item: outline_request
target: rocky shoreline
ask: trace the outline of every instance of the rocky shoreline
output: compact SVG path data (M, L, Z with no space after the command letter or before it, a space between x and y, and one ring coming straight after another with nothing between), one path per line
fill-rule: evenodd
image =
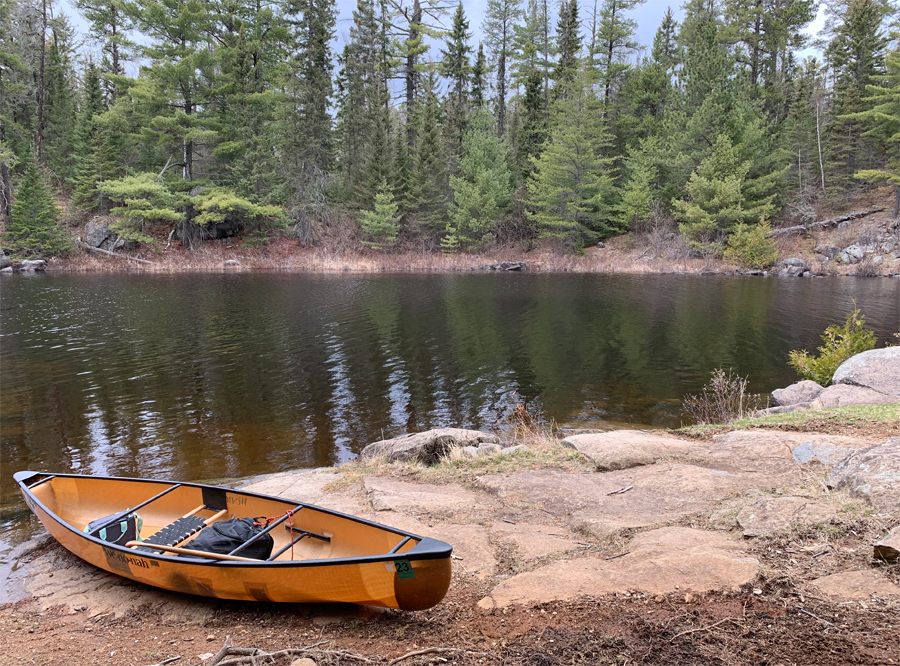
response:
M19 600L0 609L0 651L22 658L43 653L42 663L55 663L56 653L22 623L48 623L80 645L75 663L150 663L109 643L100 660L86 657L95 630L143 645L139 626L154 634L171 634L184 664L210 664L214 651L200 641L206 631L209 645L270 623L268 613L277 612L286 634L253 645L291 645L289 626L306 631L334 627L328 652L307 651L320 664L357 663L362 649L370 662L387 664L401 652L423 648L423 635L440 642L429 657L415 655L407 663L434 663L432 655L457 650L454 663L539 663L490 656L492 650L509 649L551 655L556 646L542 642L547 629L566 622L580 649L591 639L599 612L612 627L616 618L604 609L618 608L621 617L633 617L637 603L659 607L657 632L669 642L688 641L704 654L714 648L692 633L717 628L710 640L727 635L724 617L763 632L796 631L792 617L813 635L820 632L873 652L859 663L889 664L890 645L900 645L900 626L882 622L900 609L900 438L758 429L731 430L706 438L686 439L667 432L631 430L578 434L551 441L541 437L504 440L492 433L443 428L371 444L354 462L339 467L281 473L253 480L248 489L327 507L449 542L454 546L454 580L450 595L432 615L334 607L273 608L183 596L145 587L88 566L46 538L21 553L13 577ZM868 352L840 374L846 383L900 401L899 364L882 362L897 348ZM701 663L652 657L656 636L636 637L634 645L652 645L643 657L620 645L614 648L631 663ZM791 663L840 663L806 635L804 646L814 660ZM828 388L809 399L809 392L788 390L776 395L811 409ZM728 634L736 646L756 645L753 636ZM758 624L746 615L748 606L765 609ZM401 641L404 627L413 624L423 633ZM751 655L728 663L761 663ZM745 608L735 616L732 599ZM156 654L172 658L175 648Z

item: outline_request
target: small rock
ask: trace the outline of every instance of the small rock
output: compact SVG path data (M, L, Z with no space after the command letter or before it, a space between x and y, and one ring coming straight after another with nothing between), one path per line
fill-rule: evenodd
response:
M500 454L505 455L513 453L520 450L524 449L526 447L520 444L518 445L508 446L501 449Z
M45 270L47 261L41 259L36 260L24 260L18 265L18 269L23 272L41 271Z
M503 261L496 264L487 265L482 267L482 270L503 271L523 271L527 270L527 264L524 262Z
M212 641L216 639L215 635L211 635L213 634L209 635L206 638L207 641Z
M605 243L601 242L598 242L596 245L597 248L601 249L605 248Z
M788 406L811 401L818 397L826 388L813 381L809 380L804 380L795 383L785 388L776 390L772 392L770 406Z
M228 259L223 262L224 267L240 267L241 265L239 261L234 259Z
M820 245L815 248L815 253L824 257L830 260L834 259L839 255L841 251L838 247L830 245Z
M874 545L873 558L893 562L900 559L900 527L898 527Z
M883 262L883 260L881 256L876 256L872 258L872 264L875 266L880 266Z
M0 273L11 273L14 271L13 270L12 266L7 266L1 269L0 268Z
M859 245L852 245L842 250L839 256L840 261L845 264L856 264L864 258L865 254L865 249Z
M365 447L359 456L362 461L384 456L388 462L403 461L417 461L426 465L436 464L455 448L476 445L486 442L496 444L501 440L495 435L479 431L453 428L442 428L419 433L415 433L373 443Z
M317 663L313 660L309 658L304 657L291 662L291 666L317 666Z
M11 268L11 262L2 249L0 249L0 270L5 269L9 267Z
M495 443L483 442L478 446L476 455L479 457L489 457L497 455L501 453L502 449L500 445Z
M201 661L206 661L210 659L214 656L216 656L212 653L205 653L198 655L198 657Z

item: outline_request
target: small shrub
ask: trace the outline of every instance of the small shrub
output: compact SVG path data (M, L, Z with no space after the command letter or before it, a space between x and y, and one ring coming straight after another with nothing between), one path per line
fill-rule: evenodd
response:
M769 267L778 260L778 252L774 239L765 237L770 230L769 224L747 225L742 223L737 225L729 236L723 258L727 261L743 267L758 269Z
M726 423L748 416L759 408L759 396L752 396L747 393L748 379L735 375L730 369L727 373L722 369L716 369L713 373L710 382L704 386L699 394L688 394L683 401L683 410L698 424Z
M790 365L805 379L810 379L824 386L829 384L839 365L852 356L874 348L876 343L875 333L864 326L865 321L858 308L848 315L843 326L834 325L827 327L822 337L823 345L818 348L819 356L812 356L805 350L794 350L790 352Z

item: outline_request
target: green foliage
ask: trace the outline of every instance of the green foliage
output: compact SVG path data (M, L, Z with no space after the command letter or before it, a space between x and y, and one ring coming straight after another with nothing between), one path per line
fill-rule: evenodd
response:
M507 146L497 135L492 118L486 111L480 111L473 120L472 126L466 134L463 145L463 157L459 165L459 176L451 177L450 181L454 196L454 204L450 213L456 245L477 242L489 231L502 211L510 205L513 187L513 182Z
M577 247L599 235L607 235L617 230L612 210L613 180L610 171L611 158L602 156L609 137L600 105L587 85L580 85L572 88L569 95L556 102L553 128L544 150L539 159L533 160L534 172L528 183L529 217L539 224L542 236L562 239Z
M363 211L360 216L360 226L369 239L363 242L370 247L378 249L383 249L392 245L396 242L400 226L400 219L398 215L398 206L386 180L383 180L374 200L374 210Z
M651 212L651 205L655 197L655 183L657 176L657 170L652 157L653 148L656 144L656 139L652 138L643 142L629 153L626 163L628 178L623 188L622 200L620 207L623 225L632 230L638 229L649 220Z
M17 189L10 219L3 236L3 245L10 253L13 258L24 259L31 257L49 257L65 255L71 250L71 241L65 230L58 226L59 211L53 201L35 160L29 156L25 156L25 172Z
M819 347L817 356L812 356L805 350L794 350L789 353L789 364L805 379L810 379L824 386L830 383L836 370L844 361L857 354L873 349L876 343L876 338L874 332L864 327L865 321L858 308L846 316L844 326L834 325L827 327L822 337L823 345Z
M191 203L196 213L192 223L201 226L210 226L218 223L229 222L237 228L253 232L260 232L285 227L285 220L283 210L277 206L259 205L237 195L233 191L223 188L211 188L191 198Z
M116 180L102 182L102 189L109 200L118 204L109 211L118 219L111 225L111 229L124 239L147 243L152 243L153 239L147 235L148 227L157 224L178 224L186 218L183 208L187 202L187 197L174 192L155 174L146 172Z
M711 155L691 175L686 188L688 198L673 201L676 218L680 223L680 229L698 248L709 248L721 241L724 235L745 218L741 186L749 168L749 164L740 162L727 136L720 134L716 138Z
M750 226L740 222L732 231L728 237L727 244L723 257L726 261L748 268L761 269L773 265L778 259L778 250L773 238L767 238L766 234L770 231L770 226L765 223Z

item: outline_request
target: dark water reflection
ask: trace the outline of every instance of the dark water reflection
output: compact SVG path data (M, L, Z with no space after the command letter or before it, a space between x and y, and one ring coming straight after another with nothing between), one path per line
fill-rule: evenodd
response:
M750 376L752 391L767 392L796 379L785 363L789 349L816 346L823 327L840 320L857 302L882 342L900 327L900 280L719 278L679 276L520 275L410 276L316 276L289 274L11 277L2 279L3 306L0 351L1 528L8 532L27 518L9 479L14 471L24 468L189 480L234 477L342 462L375 439L438 426L491 427L516 399L539 405L545 416L565 425L594 425L599 419L659 427L679 425L681 396L699 389L716 366Z

